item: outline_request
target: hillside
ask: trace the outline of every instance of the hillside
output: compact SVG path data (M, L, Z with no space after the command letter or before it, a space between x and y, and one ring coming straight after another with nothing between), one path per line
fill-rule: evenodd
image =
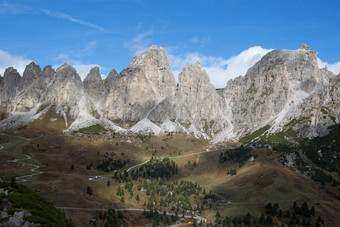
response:
M0 204L1 218L0 220L1 226L51 226L70 227L75 226L72 222L72 220L65 217L65 213L55 208L54 204L47 201L37 193L23 185L16 183L14 178L11 178L10 183L3 181L0 177Z

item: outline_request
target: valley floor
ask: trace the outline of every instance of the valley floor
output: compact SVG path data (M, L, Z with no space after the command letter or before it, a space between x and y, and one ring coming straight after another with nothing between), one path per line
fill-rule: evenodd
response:
M181 135L171 135L160 137L134 136L126 136L116 135L109 139L104 140L95 135L84 137L54 133L30 133L24 131L5 131L1 133L3 138L8 138L0 146L0 176L9 179L14 175L17 180L35 190L62 210L79 226L92 226L89 221L96 216L98 226L103 226L105 222L98 219L100 213L109 208L114 208L123 212L126 223L133 226L143 226L152 225L152 220L145 217L143 210L156 209L174 214L177 209L170 204L160 207L159 202L161 198L168 198L155 195L157 203L148 205L154 195L140 189L137 185L152 185L154 179L141 177L124 181L116 178L123 177L124 172L134 173L153 158L161 160L168 158L178 164L178 172L165 181L165 187L181 187L179 181L197 183L201 189L196 188L195 194L188 195L191 204L200 206L192 212L186 212L182 224L192 222L191 215L198 221L215 223L217 211L223 217L232 217L243 216L249 213L256 218L260 218L261 214L266 213L265 207L267 203L278 203L281 209L285 210L290 209L295 200L299 205L306 201L310 206L314 206L317 214L323 217L327 226L336 226L340 221L340 202L333 196L327 193L312 180L283 165L279 162L280 154L268 149L254 149L251 154L256 157L254 161L246 162L241 168L238 163L229 162L219 163L220 152L225 151L227 146L223 147L210 147L209 141L194 139ZM110 156L114 160L127 161L120 169L104 171L106 161ZM206 196L210 193L216 197L207 203ZM236 175L226 174L230 169L237 169ZM133 182L131 190L126 189L126 182ZM124 191L125 195L118 195L120 188ZM97 169L98 165L104 168L101 170ZM183 217L180 209L178 216ZM289 220L282 219L284 223Z

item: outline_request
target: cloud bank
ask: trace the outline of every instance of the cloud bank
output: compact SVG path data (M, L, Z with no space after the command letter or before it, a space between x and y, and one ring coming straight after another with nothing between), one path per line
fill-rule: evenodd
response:
M199 60L202 66L202 67L208 74L213 85L217 88L224 88L226 85L228 80L232 79L241 75L244 76L249 68L253 66L258 61L267 53L273 49L266 49L259 46L254 46L243 51L239 54L226 59L221 57L200 55L198 52L189 53L182 55L176 55L170 54L168 55L171 67L177 81L178 75L182 70L186 63L194 64ZM6 68L11 67L17 69L22 76L25 68L32 60L21 56L16 56L0 49L0 75L4 75ZM60 55L58 61L63 60L67 60L77 71L82 80L84 80L92 67L98 66L102 70L106 69L98 64L83 64L80 62L69 59L67 55ZM318 58L318 64L320 68L327 67L329 71L333 72L337 76L340 72L340 61L332 64L325 62ZM56 64L52 67L57 68L62 64ZM101 76L105 79L105 74ZM142 46L136 45L138 47Z
M329 71L330 71L336 75L338 75L340 72L340 61L333 64L330 64L326 62L324 62L320 59L319 58L317 59L318 61L319 68L322 68L327 67Z
M45 9L41 9L42 12L51 17L59 18L60 19L67 20L71 22L72 22L85 26L92 28L97 29L104 32L111 32L111 31L102 27L98 25L87 22L80 19L75 18L67 14L66 14L59 12L55 12Z
M8 67L12 67L16 69L20 74L22 76L26 66L31 62L32 62L32 60L25 58L21 56L15 56L8 53L0 49L0 75L3 76L5 71ZM104 68L97 64L84 64L76 63L75 61L75 63L71 65L76 69L78 73L82 80L86 77L89 72L93 67L98 66L101 70L104 69ZM54 65L53 68L58 68L61 64L59 65ZM103 74L102 77L104 76Z
M3 76L6 69L6 68L11 67L15 68L21 74L19 75L23 75L26 65L33 61L25 58L21 56L14 56L0 49L0 74Z
M259 46L253 46L244 51L237 55L231 57L227 59L220 57L210 56L206 56L202 55L197 52L192 53L188 53L182 56L178 56L170 54L169 55L170 64L176 78L177 79L178 75L182 70L186 63L194 64L199 60L203 69L207 72L210 77L211 83L217 88L224 88L228 80L232 79L241 75L245 75L248 69L252 66L258 61L267 53L273 49L266 49Z

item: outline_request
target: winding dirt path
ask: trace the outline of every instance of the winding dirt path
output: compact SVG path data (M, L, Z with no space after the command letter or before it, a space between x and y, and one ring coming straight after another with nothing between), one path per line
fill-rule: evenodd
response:
M36 165L29 163L23 161L31 160L32 159L31 156L25 154L21 154L13 152L11 153L13 154L23 156L25 157L23 158L18 158L11 160L7 160L8 163L19 163L23 165L21 166L29 166L33 167L29 170L34 173L16 177L16 181L19 182L26 182L32 177L44 173L40 171L37 170L41 167L38 165ZM15 136L18 138L26 140L31 140L31 139ZM3 150L4 146L2 144L0 147L0 151Z
M32 166L31 171L36 173L20 176L16 177L17 182L26 182L32 177L44 173L36 170L40 168L40 166L24 162L23 161L29 160L32 158L28 155L22 154L20 154L26 157L21 159L7 160L8 163L19 163L23 165L24 166Z

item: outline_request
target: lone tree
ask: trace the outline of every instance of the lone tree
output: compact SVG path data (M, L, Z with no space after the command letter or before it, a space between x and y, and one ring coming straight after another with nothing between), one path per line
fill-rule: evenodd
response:
M92 196L93 193L92 190L90 186L88 186L87 189L87 194L90 196Z
M13 187L11 188L16 187L16 179L13 175L10 179L10 186Z

